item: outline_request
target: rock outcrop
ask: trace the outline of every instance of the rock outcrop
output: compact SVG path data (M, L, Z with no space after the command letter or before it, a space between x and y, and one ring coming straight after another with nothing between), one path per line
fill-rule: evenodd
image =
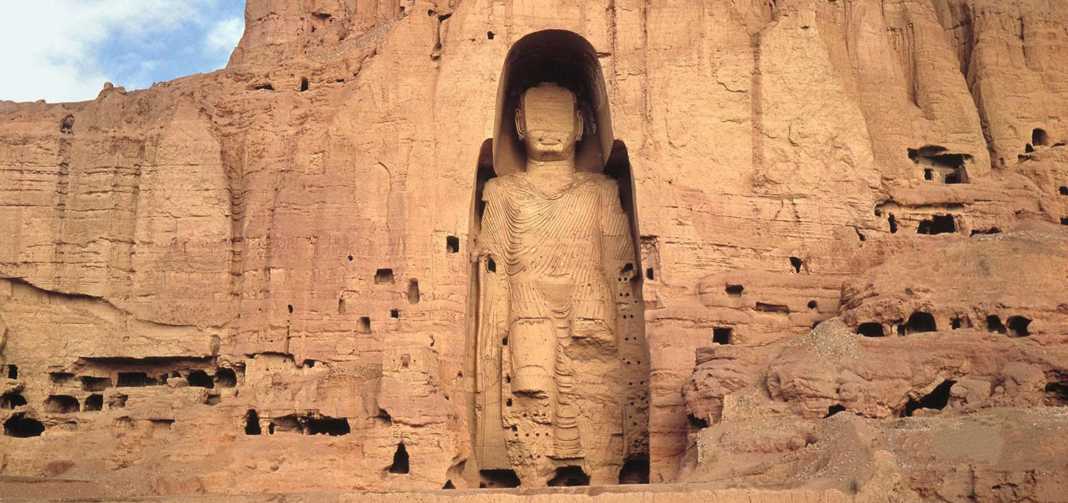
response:
M613 157L630 165L648 355L648 430L648 456L621 469L621 481L707 481L709 487L759 487L844 493L850 498L1055 500L1062 497L1068 453L1055 439L1064 435L1068 368L1068 306L1063 294L1068 230L1068 14L1055 2L1040 0L709 0L704 2L511 0L247 1L245 34L226 69L130 91L108 85L93 101L60 104L0 102L0 451L0 492L9 481L62 484L94 497L468 488L509 482L480 472L474 447L469 301L477 189L490 164L497 86L505 56L516 40L543 29L566 29L586 39L597 53L612 111ZM821 493L797 498L825 502L838 497Z

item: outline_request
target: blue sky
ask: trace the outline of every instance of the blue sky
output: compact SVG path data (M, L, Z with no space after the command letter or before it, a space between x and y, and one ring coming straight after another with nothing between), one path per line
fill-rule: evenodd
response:
M224 67L243 30L244 0L15 0L3 3L4 15L0 17L0 59L5 71L0 80L0 100L61 102L93 99L107 81L131 90L147 88L153 83L195 73L212 71Z

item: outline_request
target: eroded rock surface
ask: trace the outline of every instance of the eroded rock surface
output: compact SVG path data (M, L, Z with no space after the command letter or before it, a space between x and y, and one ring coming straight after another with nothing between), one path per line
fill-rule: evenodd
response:
M468 365L476 190L492 163L496 94L506 53L523 36L545 29L566 29L588 40L603 71L617 158L629 164L647 359L647 429L647 457L621 467L620 481L709 480L714 487L824 487L850 498L888 494L932 500L1056 500L1064 490L1063 416L1066 387L1065 235L1068 223L1068 15L1059 3L1040 0L712 0L704 2L508 0L248 1L245 34L226 69L130 91L108 85L95 100L79 103L0 103L0 436L0 478L62 485L88 497L463 488L512 483L506 474L479 474L472 422L476 372ZM960 439L998 438L987 447Z

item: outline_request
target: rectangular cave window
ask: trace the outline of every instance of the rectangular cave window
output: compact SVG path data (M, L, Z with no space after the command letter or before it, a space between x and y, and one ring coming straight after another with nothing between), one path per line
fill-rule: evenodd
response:
M45 411L51 413L62 413L62 414L78 412L80 409L80 405L77 399L68 395L51 395L45 400L44 405Z
M651 281L655 280L655 273L654 268L650 267L646 269L646 278Z
M117 387L139 387L158 384L156 380L148 377L146 373L142 372L119 372Z
M394 283L394 274L392 269L388 268L381 268L376 271L374 280L376 284Z
M85 391L101 391L112 386L112 380L108 377L81 376L82 389Z
M629 484L648 484L650 467L648 457L644 457L627 458L620 470L618 481L620 485Z
M952 233L956 232L956 223L953 215L933 215L932 218L921 221L917 230L918 234L930 235L934 235L946 233Z
M728 327L715 327L713 330L713 343L717 344L726 345L731 344L732 338L732 328Z
M352 431L346 418L337 418L322 416L324 417L311 417L307 419L307 434L311 435L322 434L333 436L347 435Z
M54 384L64 384L72 380L75 376L74 374L65 372L50 372L49 375L50 381Z
M83 411L98 411L102 410L103 406L103 396L97 393L96 394L92 394L87 397L84 402Z
M857 332L859 334L866 337L884 337L885 335L884 327L881 323L871 322L866 322L858 325Z
M407 293L407 297L409 304L418 304L420 300L420 293L419 284L417 279L410 279Z
M446 249L447 253L454 254L460 252L460 241L458 237L450 235L446 237Z
M765 302L757 302L755 305L755 310L760 312L764 312L785 314L789 314L790 310L788 306L784 305L764 303Z
M399 319L400 317L400 311L401 310L393 308L395 309L390 309L390 317L394 319Z
M520 487L520 480L515 472L509 469L498 469L496 470L481 470L479 473L480 479L479 488L513 488Z
M364 316L358 319L357 324L357 332L366 334L371 333L371 321L370 317Z
M925 170L924 168L924 179L928 181L929 181L933 180L934 176L933 177L934 171L934 170L930 168L926 168Z
M7 366L7 377L10 379L18 379L18 369L17 365L11 364Z

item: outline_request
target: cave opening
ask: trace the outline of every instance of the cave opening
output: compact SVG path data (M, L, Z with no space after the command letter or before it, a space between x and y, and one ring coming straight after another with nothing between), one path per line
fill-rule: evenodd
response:
M257 411L253 409L249 409L244 416L245 423L244 430L246 435L261 435L262 432Z
M917 400L910 398L906 404L906 406L902 413L902 417L911 417L917 409L931 409L940 410L944 409L949 402L951 388L956 381L947 379L937 386L931 392Z
M828 418L833 416L838 413L846 411L846 407L840 404L835 404L828 407L828 411L824 418Z
M410 471L410 465L409 456L404 443L400 442L397 447L393 457L393 462L388 469L389 473L398 474L408 474Z
M358 319L357 324L357 331L360 333L367 334L371 333L371 318L367 316L363 316Z
M491 470L482 470L479 472L480 480L479 488L513 488L520 487L520 480L514 470L508 469L495 469Z
M4 423L3 429L4 435L19 438L25 438L39 436L44 432L45 428L42 422L35 419L28 417L23 413L17 413L8 418Z
M83 411L98 411L102 410L103 406L103 394L95 393L88 396L85 400L84 404Z
M394 282L394 274L392 268L381 268L376 270L374 281L377 284L385 284Z
M687 419L691 430L698 430L703 429L709 427L710 424L708 420L703 418L698 417L692 414L688 414Z
M1002 322L999 316L995 315L988 315L986 320L987 326L988 331L1003 334L1007 333L1007 330L1005 326Z
M1064 196L1068 196L1068 186L1060 186L1058 190L1060 195Z
M713 343L722 345L726 345L731 344L732 340L733 331L731 327L713 327Z
M410 304L418 304L420 300L420 294L419 283L417 279L410 279L407 292L407 299Z
M933 235L956 232L956 221L952 215L934 215L929 219L921 220L917 229L918 234Z
M784 314L789 314L790 310L787 305L766 303L764 302L757 302L754 307L755 311L762 312Z
M235 371L230 368L218 368L214 375L214 381L219 387L232 388L237 385L237 376Z
M18 379L18 369L17 365L13 364L9 364L7 367L7 377L10 379Z
M75 397L67 395L51 395L45 400L44 405L45 411L51 413L72 413L80 411L80 406L79 402Z
M589 485L589 476L578 466L565 466L557 468L553 478L548 481L547 485L551 487L566 487L585 486Z
M65 384L73 379L76 376L72 373L64 372L50 372L49 375L50 381L54 384Z
M400 317L400 310L395 308L389 310L391 319L399 319Z
M196 370L189 373L186 379L190 386L208 388L214 388L214 383L212 378L203 370Z
M26 399L19 393L15 391L9 391L0 396L0 409L14 409L17 407L27 405Z
M452 490L456 489L456 488L451 479L447 479L445 483L442 488L444 490Z
M1052 406L1068 406L1068 377L1061 375L1062 379L1047 383L1044 389L1046 397L1046 404Z
M882 324L875 322L866 322L858 325L857 329L857 333L865 337L883 337L886 335Z
M739 284L729 284L725 286L725 291L728 296L739 297L743 294L744 290L744 286Z
M460 241L458 237L450 235L446 237L446 249L447 253L452 254L459 253L460 249Z
M348 435L351 431L350 425L346 418L336 418L324 416L318 417L311 417L307 419L306 426L306 432L310 435L323 434L331 436L337 436Z
M300 81L299 88L299 92L304 92L308 90L310 86L309 82L309 78L303 77Z
M620 470L618 479L618 483L622 485L631 484L648 484L649 480L650 466L648 456L640 456L626 459Z
M108 377L103 377L83 376L80 378L83 391L102 391L107 388L111 387L112 383L111 379Z
M898 231L898 225L895 217L891 212L888 218L888 222L891 235Z
M1049 135L1044 129L1040 128L1035 128L1032 132L1032 139L1031 144L1038 146L1047 146L1049 143Z
M1029 326L1033 320L1023 316L1010 316L1007 320L1008 335L1012 337L1026 337L1030 335Z
M905 333L913 333L932 332L937 331L936 321L933 315L929 313L921 311L917 311L912 314L904 325Z
M800 273L802 268L804 264L803 260L797 257L789 257L789 261L795 273Z

